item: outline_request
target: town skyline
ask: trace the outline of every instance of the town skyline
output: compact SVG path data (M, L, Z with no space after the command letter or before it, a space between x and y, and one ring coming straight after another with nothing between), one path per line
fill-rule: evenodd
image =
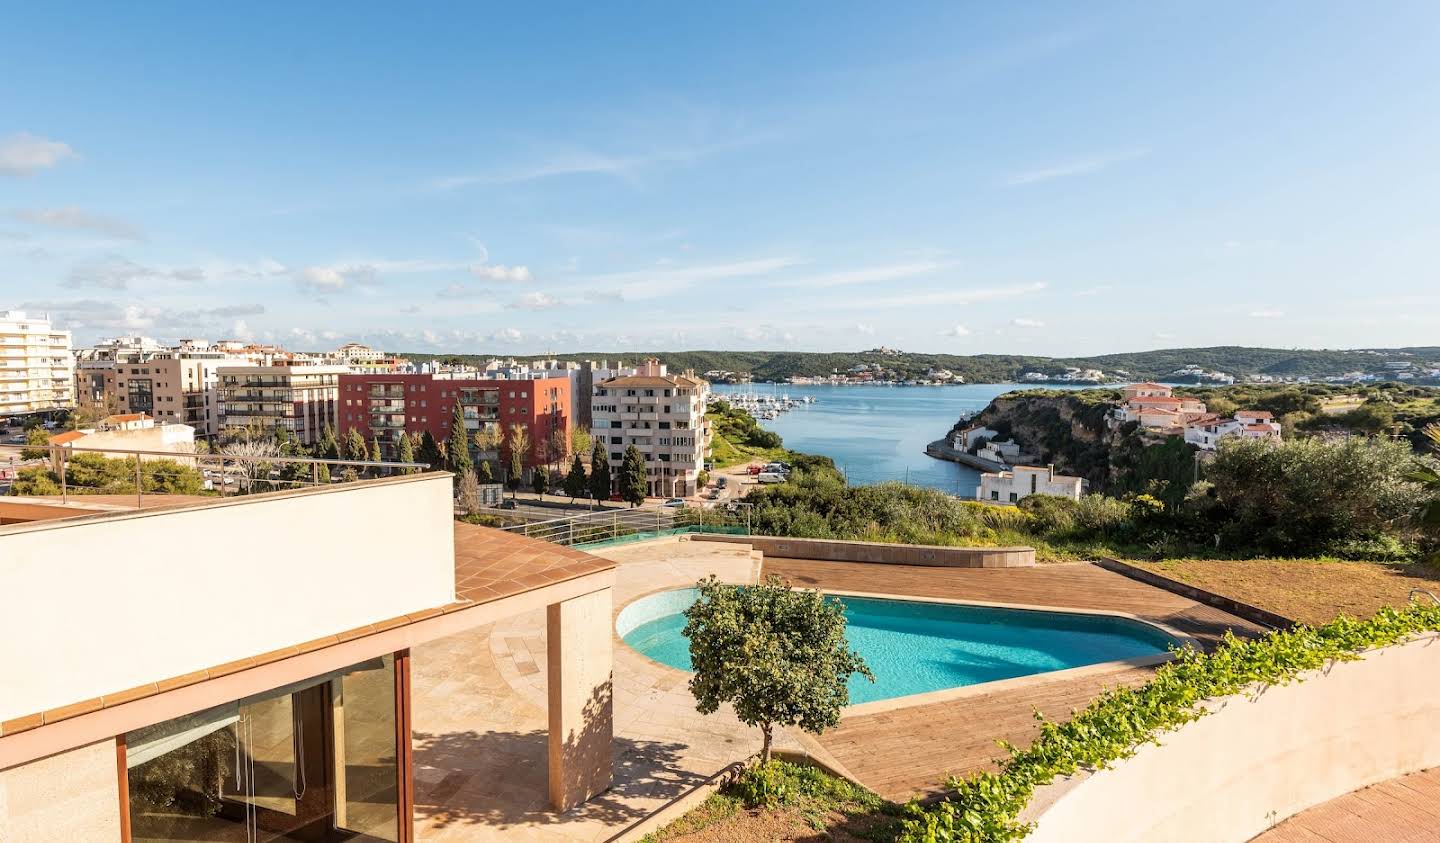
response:
M58 10L21 9L0 73L29 82L6 92L0 134L0 298L9 308L48 313L83 345L122 334L232 338L318 349L353 340L394 351L531 355L605 349L835 350L890 345L925 353L1072 356L1227 344L1275 348L1387 348L1424 345L1440 332L1432 206L1440 176L1428 161L1440 135L1436 109L1440 13L1426 5L1398 6L1383 18L1339 7L1317 17L1298 3L1261 9L1036 8L1026 13L940 5L890 12L844 7L822 18L798 9L644 11L534 23L500 10L342 18L316 9L244 15L92 7L92 26L72 27Z

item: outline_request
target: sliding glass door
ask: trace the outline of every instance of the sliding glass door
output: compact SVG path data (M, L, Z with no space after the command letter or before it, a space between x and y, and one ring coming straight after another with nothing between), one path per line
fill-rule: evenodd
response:
M402 843L401 830L410 820L401 787L408 779L401 760L408 755L408 740L397 704L404 701L403 680L395 657L388 655L346 669L126 734L131 840L136 841L208 841L326 843L333 841L383 841Z

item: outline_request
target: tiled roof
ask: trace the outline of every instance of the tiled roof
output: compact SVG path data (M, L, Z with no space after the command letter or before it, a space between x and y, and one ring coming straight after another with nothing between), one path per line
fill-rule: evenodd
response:
M616 563L577 550L493 529L456 522L454 526L456 601L305 642L119 692L0 722L0 736L5 736L220 677L453 612L614 568Z
M1236 417L1241 417L1263 419L1273 419L1273 414L1268 411L1260 411L1240 410L1235 413Z
M74 431L69 431L51 436L48 441L53 445L63 445L83 438L89 435L82 431L76 430Z
M144 413L128 413L126 414L114 414L106 417L102 422L106 424L117 424L143 420L149 417Z
M661 376L639 375L612 378L601 382L600 386L607 387L647 387L664 386L694 387L699 386L702 381L682 375L667 375Z
M1143 382L1128 385L1125 389L1169 389L1171 388L1164 385L1152 382Z

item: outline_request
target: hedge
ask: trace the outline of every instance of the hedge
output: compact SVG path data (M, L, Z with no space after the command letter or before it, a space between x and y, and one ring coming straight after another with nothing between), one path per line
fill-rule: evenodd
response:
M1323 668L1334 662L1359 659L1364 650L1400 643L1416 633L1440 631L1440 605L1410 605L1402 609L1384 608L1367 621L1343 617L1317 628L1301 627L1246 641L1229 634L1210 654L1183 648L1145 686L1108 690L1064 724L1042 719L1041 735L1026 749L1004 744L1010 755L998 773L983 773L949 783L954 792L943 801L930 806L909 804L899 839L905 843L996 843L1023 839L1033 827L1017 819L1038 787L1083 769L1102 769L1134 754L1137 748L1208 713L1204 700L1237 694L1252 688L1296 682L1304 672Z

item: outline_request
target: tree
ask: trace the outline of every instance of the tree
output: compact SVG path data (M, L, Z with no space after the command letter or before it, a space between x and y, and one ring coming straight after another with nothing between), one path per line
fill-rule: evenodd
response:
M577 426L570 431L570 449L572 454L579 456L587 453L591 450L593 443L592 435L586 427Z
M49 443L50 435L40 426L27 431L25 439L25 446L22 450L21 455L22 459L45 459L49 453Z
M368 459L368 449L363 436L358 428L352 427L346 437L345 459L356 461L363 461Z
M1440 561L1440 473L1433 464L1423 464L1408 476L1409 480L1418 484L1429 493L1430 498L1422 507L1417 518L1418 525L1429 535L1433 545L1437 546L1428 558L1431 562ZM1423 433L1430 442L1433 450L1440 452L1440 423L1432 423L1423 428Z
M535 468L531 477L532 488L541 500L548 489L550 476L548 467L542 465Z
M612 479L610 466L604 443L597 441L593 445L591 457L591 469L589 479L589 486L591 497L598 503L608 499L611 494L612 486Z
M327 423L324 427L321 437L316 446L315 457L325 459L340 459L339 443L332 427Z
M425 463L430 471L440 470L444 461L439 444L428 430L422 433L416 455L416 462Z
M632 444L625 451L620 474L620 495L633 507L643 503L648 493L648 485L644 459L638 448Z
M552 426L543 443L545 452L546 463L558 467L568 454L569 436L564 427L554 424L559 421L559 416L551 416Z
M521 484L530 446L529 430L523 425L517 423L510 425L507 432L506 445L508 452L508 461L507 484L513 493Z
M714 713L722 703L731 702L739 720L762 731L761 763L770 761L774 725L797 726L815 735L838 724L841 710L849 703L847 683L853 673L875 679L859 654L849 648L845 637L846 621L843 604L816 591L797 590L773 575L759 584L743 586L721 583L713 575L698 583L699 599L684 611L693 675L688 685L702 715Z
M463 513L467 515L475 514L480 509L480 496L479 483L474 468L467 470L460 476L458 502Z
M43 466L31 466L19 469L11 486L9 494L21 496L61 495L61 488L54 473Z
M372 439L370 451L370 459L375 462L384 462L383 452L377 434Z
M585 495L588 487L588 479L579 452L576 452L572 458L571 466L565 478L563 487L565 492L571 499L572 504L579 497Z
M469 435L466 428L463 407L457 400L455 405L449 437L447 441L450 460L450 468L458 477L474 467L469 450Z
M482 461L478 463L478 472L480 483L490 484L494 483L494 474L489 461Z
M400 437L397 453L397 460L402 463L411 463L416 462L414 441L408 433ZM410 474L416 471L412 468L405 468L400 470L402 474Z

